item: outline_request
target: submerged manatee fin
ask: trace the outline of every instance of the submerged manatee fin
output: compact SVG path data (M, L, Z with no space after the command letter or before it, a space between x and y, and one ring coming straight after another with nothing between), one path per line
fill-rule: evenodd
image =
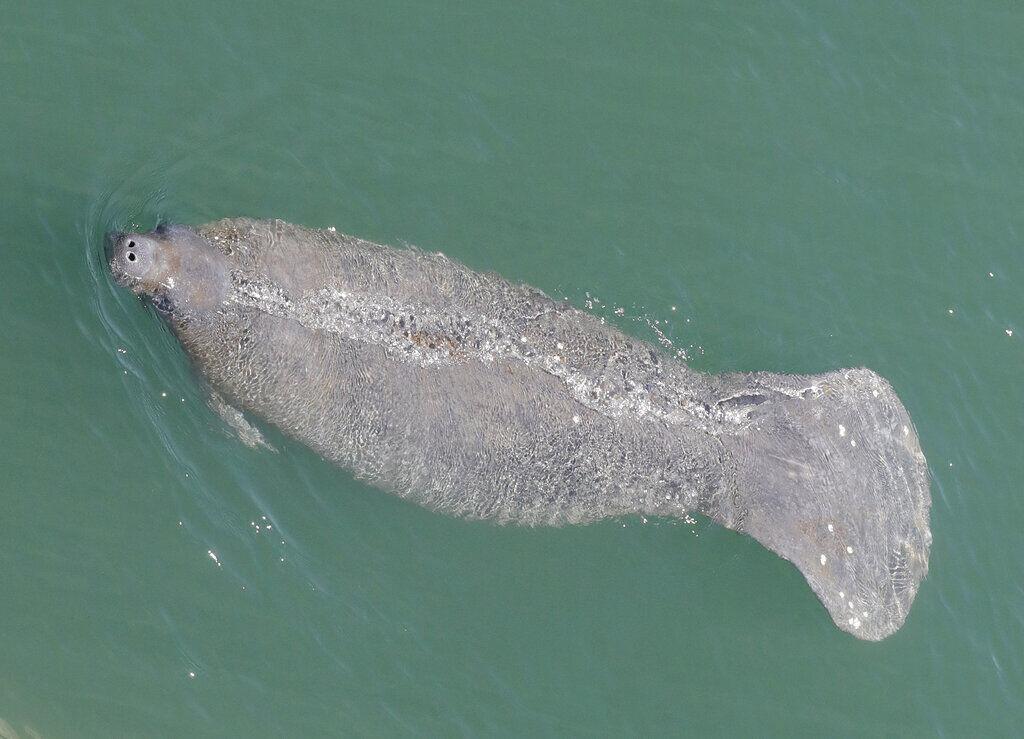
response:
M276 448L266 440L262 433L252 424L247 420L242 412L230 404L219 394L215 391L211 390L209 394L209 405L236 434L243 443L251 448L263 447L273 452L277 452Z
M813 376L761 374L721 376L720 407L731 428L719 436L734 464L732 489L712 499L703 512L719 524L746 534L797 566L839 627L861 639L879 640L895 632L904 622L919 585L928 571L930 495L928 469L910 418L888 382L868 369L849 369Z

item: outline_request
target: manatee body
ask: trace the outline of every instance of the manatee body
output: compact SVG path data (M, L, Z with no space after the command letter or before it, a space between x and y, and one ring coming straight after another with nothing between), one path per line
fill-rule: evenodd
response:
M559 526L627 514L682 517L692 510L754 538L798 567L839 627L862 639L881 639L901 627L928 566L930 494L927 466L909 416L887 381L868 369L847 369L816 375L748 374L706 375L535 289L471 270L441 254L390 248L327 230L308 229L278 221L227 219L197 227L163 226L149 233L112 234L108 253L115 280L149 299L170 325L200 373L228 403L271 424L374 485L443 513L504 523Z

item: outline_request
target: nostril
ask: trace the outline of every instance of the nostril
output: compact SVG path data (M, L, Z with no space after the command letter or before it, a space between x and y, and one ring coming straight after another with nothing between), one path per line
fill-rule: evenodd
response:
M130 240L127 245L128 249L129 247L130 249L135 247L135 242L132 240Z
M128 261L133 262L136 260L136 253L130 251L126 253L126 257Z

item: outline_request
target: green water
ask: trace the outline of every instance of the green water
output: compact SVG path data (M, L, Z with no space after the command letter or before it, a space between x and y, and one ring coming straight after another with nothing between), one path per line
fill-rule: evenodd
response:
M69 2L0 3L0 604L0 735L59 737L164 736L807 734L1014 735L1024 720L1024 390L1024 11L1011 3L695 3L286 3L110 2L89 7ZM210 410L170 334L135 300L112 286L99 259L105 230L164 219L196 223L228 215L272 217L338 229L388 243L412 242L585 304L634 334L654 340L654 320L700 370L818 371L865 364L889 378L914 417L933 475L931 571L903 630L881 644L864 643L838 631L796 570L747 539L710 525L629 519L560 530L504 529L440 517L370 489L274 433L279 455L244 448Z

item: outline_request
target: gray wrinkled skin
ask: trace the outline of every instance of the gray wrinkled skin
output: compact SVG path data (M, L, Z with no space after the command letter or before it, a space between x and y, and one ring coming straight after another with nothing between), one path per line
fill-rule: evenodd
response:
M328 230L312 230L283 223L230 218L193 229L179 226L111 237L110 267L117 281L149 299L166 318L199 371L228 402L262 419L374 485L442 513L503 523L561 526L628 514L680 517L693 510L751 537L797 566L840 628L863 639L881 639L901 627L928 566L930 494L927 467L909 416L887 381L868 369L850 369L808 376L761 373L707 376L535 289L476 272L440 254L384 247Z

